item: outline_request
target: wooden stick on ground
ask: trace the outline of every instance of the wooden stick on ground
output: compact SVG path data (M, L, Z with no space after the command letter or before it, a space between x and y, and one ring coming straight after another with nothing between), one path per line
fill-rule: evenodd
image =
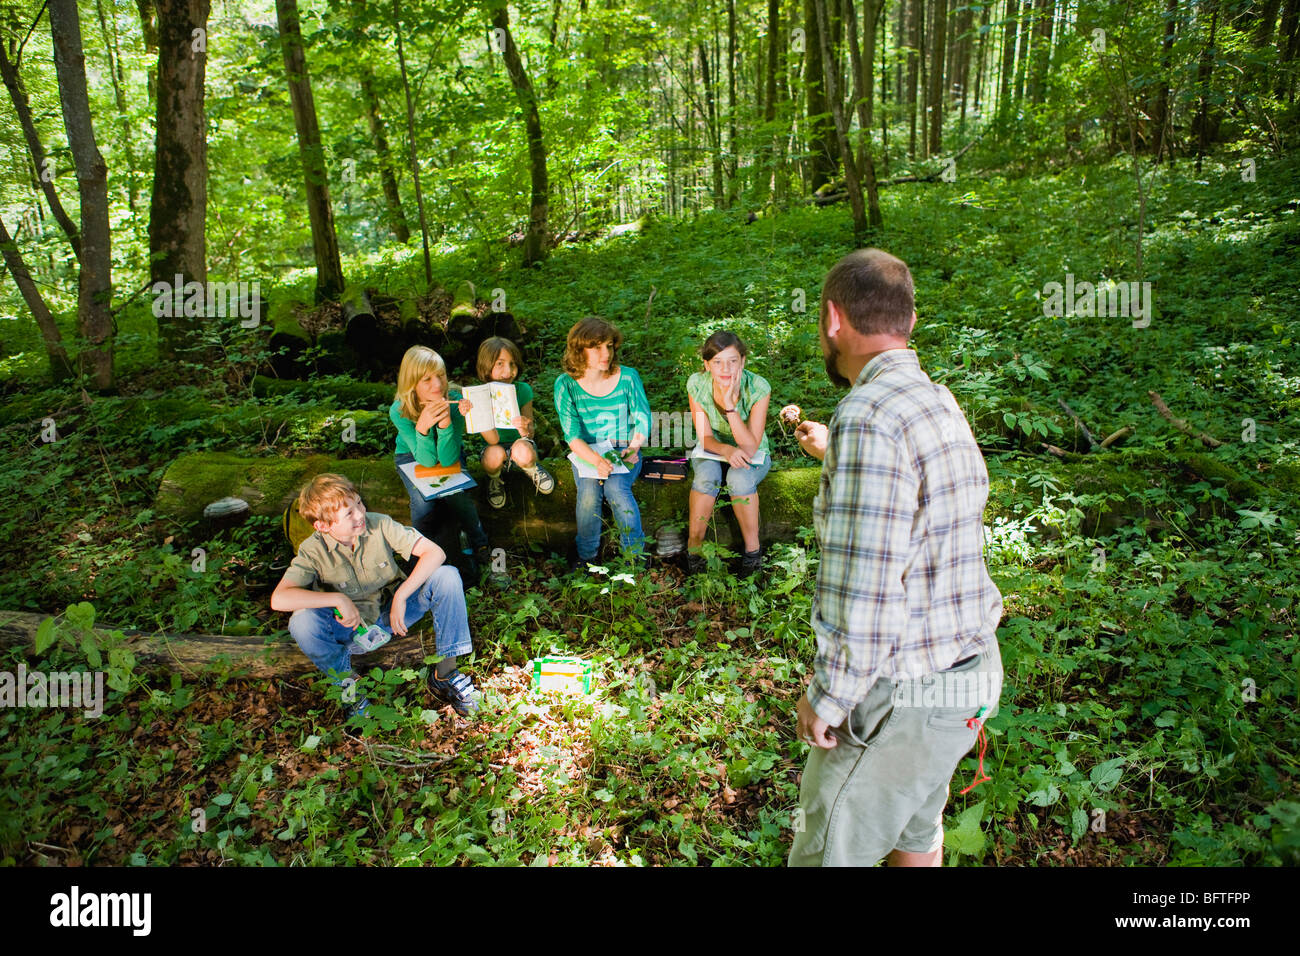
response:
M1078 461L1084 459L1086 456L1064 450L1058 446L1047 443L1040 443L1040 447L1047 452L1065 461Z
M1223 443L1204 432L1197 432L1186 420L1175 417L1157 391L1152 390L1147 393L1160 414L1180 431L1189 436L1199 440L1208 447L1213 448L1221 447Z
M1070 406L1062 399L1058 399L1058 404L1072 419L1081 432L1088 444L1090 452L1098 450L1098 445L1087 427Z
M1115 444L1122 442L1133 435L1136 429L1135 425L1129 424L1114 432L1103 440L1100 444L1100 449L1106 449Z

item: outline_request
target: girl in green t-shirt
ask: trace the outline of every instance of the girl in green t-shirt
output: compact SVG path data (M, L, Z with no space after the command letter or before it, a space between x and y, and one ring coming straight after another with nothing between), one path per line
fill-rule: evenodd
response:
M522 366L522 354L517 345L507 338L492 336L479 346L476 368L480 381L512 383L516 388L516 396L521 415L513 419L514 428L493 429L483 433L487 444L481 459L488 481L488 504L496 510L505 506L506 496L502 473L508 459L530 476L538 492L549 495L555 488L555 479L539 462L536 446L532 440L534 434L532 401L534 393L530 385L516 381Z
M426 466L450 466L461 460L465 427L464 416L471 406L448 381L445 363L439 354L425 346L413 346L404 354L398 375L396 395L388 414L396 429L395 462L397 466L412 462ZM463 574L473 575L475 562L482 569L488 564L488 540L469 491L459 491L428 502L399 466L397 471L408 491L411 511L411 526L440 545ZM466 533L474 558L473 563L463 560L455 524Z
M752 574L761 567L762 555L759 537L759 500L756 488L769 471L772 463L765 427L771 389L766 379L744 368L747 348L737 335L722 330L708 337L701 349L705 370L690 377L687 386L690 410L699 445L692 457L693 483L689 498L688 564L694 571L703 566L699 552L724 477L744 540L741 575ZM712 456L702 458L700 451Z

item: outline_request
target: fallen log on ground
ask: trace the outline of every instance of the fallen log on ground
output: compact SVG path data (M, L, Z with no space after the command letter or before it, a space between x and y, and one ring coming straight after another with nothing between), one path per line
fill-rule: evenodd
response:
M166 470L154 505L159 515L186 523L199 519L206 504L228 495L248 500L253 515L278 515L293 501L304 484L321 472L340 472L353 481L371 511L389 514L404 522L409 519L409 499L391 457L342 459L319 455L299 458L242 456L234 453L205 452L181 456ZM476 496L480 517L491 541L524 547L533 542L556 551L565 551L576 534L573 470L566 458L544 461L557 480L551 495L539 495L526 475L514 470L506 474L507 506L498 512L483 501L487 481L479 470L470 469L480 486L470 492ZM774 469L759 488L764 540L793 540L799 527L811 527L811 502L817 491L821 468L815 466ZM662 524L675 522L685 526L690 480L668 483L637 482L635 487L645 531L651 535ZM733 548L740 540L733 514L724 506L713 522L717 542ZM304 522L297 527L300 537L310 533Z
M206 504L231 494L248 501L253 515L281 515L311 476L328 471L343 473L355 483L370 509L409 521L409 500L390 456L342 459L321 455L305 457L250 457L226 452L205 452L181 456L166 470L154 505L159 517L186 524L198 521ZM1300 466L1277 465L1257 481L1205 453L1114 448L1100 461L1092 454L1073 460L1038 459L1031 467L1038 472L1048 467L1059 488L1096 499L1082 506L1081 533L1103 535L1132 522L1159 520L1159 508L1149 503L1147 491L1189 485L1204 480L1222 483L1236 501L1256 500L1271 487L1292 494L1300 492ZM549 496L538 495L529 480L518 471L507 472L507 506L499 512L488 507L484 498L486 482L476 465L470 469L480 486L474 490L480 517L494 547L525 548L534 543L559 553L568 550L575 533L573 476L567 459L545 461L557 479L557 489ZM820 468L814 463L780 461L759 488L764 542L793 540L800 527L812 527L812 505L820 479ZM663 484L639 482L635 485L645 531L651 535L663 524L685 525L690 481ZM1020 519L1041 505L1041 494L1006 472L993 474L984 523ZM724 493L710 529L711 538L735 551L741 538ZM294 534L299 540L310 531L302 521ZM1215 502L1206 500L1201 507L1212 510Z
M136 658L137 667L159 667L193 676L217 665L229 666L251 677L260 678L315 671L314 666L291 639L274 640L260 635L176 634L117 628L98 624L93 629L104 645L112 631L120 630L127 639L126 646ZM407 637L396 637L387 645L369 654L355 658L354 667L360 670L375 666L388 667L398 665L419 666L427 655L436 653L432 634L427 622L420 622ZM52 615L36 613L0 611L0 647L23 646L30 656L34 651L36 633L41 622ZM282 619L287 627L288 615Z

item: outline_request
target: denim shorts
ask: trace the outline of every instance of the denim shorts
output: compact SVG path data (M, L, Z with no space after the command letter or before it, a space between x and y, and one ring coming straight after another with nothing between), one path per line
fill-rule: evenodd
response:
M705 458L691 458L693 474L692 490L710 497L716 497L720 491L725 469L725 481L733 501L756 493L758 484L765 478L772 465L772 457L768 452L762 464L741 468L731 467L727 463Z
M977 730L966 723L984 708L984 721L995 715L1003 677L1000 654L995 640L985 652L958 666L914 681L879 679L834 734L839 743L832 749L813 748L804 773L789 864L793 866L873 866L895 849L913 853L930 853L943 846L942 818L954 770L977 740Z

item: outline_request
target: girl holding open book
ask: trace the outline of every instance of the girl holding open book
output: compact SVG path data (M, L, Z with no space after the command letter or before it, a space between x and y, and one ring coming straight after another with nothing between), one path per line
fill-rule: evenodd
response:
M691 414L698 441L692 456L693 482L689 498L688 566L695 572L704 566L699 551L725 474L733 508L742 533L745 549L741 564L741 575L751 575L761 567L762 555L759 538L759 500L756 488L771 468L771 455L765 430L771 387L765 379L744 367L748 349L737 335L723 330L710 335L701 348L704 370L689 377L687 388Z
M554 406L565 441L570 445L576 489L577 557L580 563L595 560L600 544L602 498L610 504L624 549L639 553L643 543L639 509L631 488L641 468L640 448L647 442L650 430L649 404L638 372L619 363L618 350L623 341L621 333L611 324L595 316L582 319L569 330L563 362L565 373L557 377L554 387Z
M398 375L396 396L389 413L397 431L395 463L409 495L412 527L440 545L464 571L464 563L454 560L462 553L453 523L447 520L452 514L466 534L480 568L488 564L487 538L470 493L465 489L429 501L400 467L411 462L428 467L463 467L461 461L465 421L471 405L449 384L444 360L432 348L413 346L404 354Z
M540 464L536 446L533 440L533 389L526 383L517 381L522 365L522 354L515 343L503 337L493 336L483 341L478 351L476 367L480 380L489 384L512 385L514 390L513 406L518 408L518 414L511 417L509 427L502 425L483 433L488 445L482 453L482 463L489 480L487 497L489 505L496 510L505 506L506 496L502 473L509 461L529 475L539 493L549 494L554 490L555 480Z

